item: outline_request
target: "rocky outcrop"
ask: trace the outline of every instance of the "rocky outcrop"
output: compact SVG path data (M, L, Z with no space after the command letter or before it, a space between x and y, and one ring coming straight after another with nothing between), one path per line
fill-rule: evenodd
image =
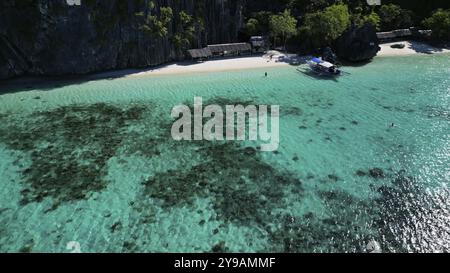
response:
M322 58L323 60L334 64L337 60L337 57L335 53L334 53L330 47L326 47L323 51L322 54Z
M343 33L341 37L337 41L336 45L337 55L341 58L348 61L355 62L360 62L369 60L376 56L376 55L380 49L378 39L376 34L376 30L371 24L367 24L361 27L352 26L350 29Z
M55 75L82 74L113 69L146 67L160 64L165 62L183 59L186 51L175 42L182 23L178 15L182 10L193 17L195 32L191 47L203 46L209 43L217 43L235 41L243 20L243 0L81 0L81 5L68 5L68 0L1 0L0 5L0 80L22 75ZM173 18L167 28L167 33L163 36L143 31L139 26L138 13L159 15L160 7L172 7Z

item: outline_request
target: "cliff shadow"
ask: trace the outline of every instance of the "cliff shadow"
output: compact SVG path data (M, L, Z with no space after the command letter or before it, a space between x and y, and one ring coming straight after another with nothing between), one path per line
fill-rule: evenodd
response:
M443 49L441 48L435 47L431 45L425 43L419 42L412 42L408 45L408 49L409 48L417 52L417 53L430 54L438 53L443 52Z
M74 76L72 77L57 78L51 77L19 77L2 81L0 83L0 95L12 93L32 91L48 91L67 86L81 84L91 80L87 79L83 79L81 76L76 77Z
M83 84L90 81L103 80L112 80L125 77L132 75L151 75L154 71L156 76L159 71L172 67L170 66L187 67L198 65L205 63L221 65L220 62L226 60L240 60L248 58L265 58L262 54L245 55L217 57L202 61L189 60L180 62L172 62L156 66L144 68L135 68L97 72L80 75L54 76L23 76L1 81L0 82L0 95L10 93L33 91L48 91L64 87ZM295 55L285 55L271 59L267 59L267 62L282 62L294 66L305 64L308 57ZM239 64L236 64L236 69L239 69ZM197 71L191 71L195 73Z
M22 76L0 81L0 95L11 93L34 91L50 91L59 88L75 85L83 84L87 82L99 80L112 80L128 76L133 74L144 73L152 70L156 68L149 68L145 69L130 69L116 70L77 75L53 76Z
M339 63L338 64L339 66L350 67L361 67L369 64L373 61L373 57L372 59L363 61L354 62L348 61L344 59L339 59Z

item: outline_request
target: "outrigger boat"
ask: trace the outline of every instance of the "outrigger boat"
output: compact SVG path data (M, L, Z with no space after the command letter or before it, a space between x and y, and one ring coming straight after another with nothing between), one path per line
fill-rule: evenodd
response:
M341 74L341 70L338 69L337 66L329 62L324 61L320 58L313 58L307 62L310 68L316 73L323 75L336 76Z

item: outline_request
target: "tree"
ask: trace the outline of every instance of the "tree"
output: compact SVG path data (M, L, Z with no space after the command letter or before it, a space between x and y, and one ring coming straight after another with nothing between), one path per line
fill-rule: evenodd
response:
M286 10L282 13L276 15L272 15L270 19L270 25L271 33L274 39L274 44L275 46L277 37L281 37L285 49L286 47L286 43L288 38L289 38L296 33L297 19L291 16L290 10Z
M428 18L423 21L423 25L432 30L432 36L436 39L448 41L450 41L450 9L448 10L438 9L440 10L438 10L432 14L432 16Z
M330 1L326 0L291 0L289 4L288 3L288 8L292 8L295 13L297 11L298 13L313 12L323 9L330 5Z
M173 38L173 41L175 45L178 50L183 50L188 48L194 40L195 36L195 28L194 23L193 16L184 11L180 11L178 15L178 28Z
M161 22L165 25L167 25L172 21L173 13L172 8L170 7L161 7L160 10L160 18Z
M150 1L148 5L148 12L144 13L145 12L139 12L135 14L140 20L139 29L147 33L155 35L161 38L166 37L168 33L168 28L172 20L173 14L173 10L169 7L160 7L160 16L152 15L152 11L155 9L155 5L153 1Z
M362 24L368 23L372 25L378 30L380 30L381 20L379 15L375 12L371 12L370 14L364 16L362 22L364 23Z
M259 25L259 30L260 34L268 34L270 31L270 19L273 14L272 12L268 11L260 11L252 14L252 18L253 18L257 20Z
M250 18L245 25L245 32L250 36L254 36L260 34L260 28L258 19Z
M387 4L392 3L400 6L404 9L410 10L422 20L430 16L433 12L440 8L445 9L450 9L450 0L383 0L382 3Z
M380 30L381 20L379 15L375 12L371 12L370 14L364 15L357 13L358 14L354 14L352 19L354 23L358 26L362 26L368 23L375 27L378 30Z
M328 45L339 37L351 24L350 15L347 5L343 4L336 4L326 8L323 12L310 13L306 14L303 25L300 29L300 33L307 37L310 41L312 47L316 48Z
M396 29L407 28L413 26L413 14L411 11L403 9L399 6L394 4L389 4L387 5L382 5L379 11L381 21L381 25L382 29L386 31Z

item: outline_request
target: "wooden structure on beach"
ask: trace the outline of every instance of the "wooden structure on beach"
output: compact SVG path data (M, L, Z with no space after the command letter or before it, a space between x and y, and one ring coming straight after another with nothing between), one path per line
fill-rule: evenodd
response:
M252 47L252 51L255 52L262 52L266 51L269 47L269 42L267 37L265 36L251 36L250 39L250 43Z
M431 30L419 30L415 28L410 28L408 29L403 29L395 30L387 32L379 32L378 31L377 36L380 42L387 42L405 39L412 38L427 39L431 36L432 32Z
M233 55L237 56L243 54L250 53L252 52L252 48L251 44L247 43L232 43L228 44L220 44L208 45L207 47L199 49L191 49L187 51L191 58L199 60L206 59L216 56L233 56Z
M228 44L222 44L208 45L207 48L212 52L213 56L218 56L235 55L239 55L243 53L250 53L252 49L251 45L248 43L232 43Z
M400 38L404 38L412 36L412 33L410 29L402 29L398 30L395 30L387 32L379 32L378 31L377 36L380 41L387 41L396 39Z
M211 57L212 55L212 53L209 48L204 48L200 49L192 49L188 50L189 55L194 59L206 59Z

